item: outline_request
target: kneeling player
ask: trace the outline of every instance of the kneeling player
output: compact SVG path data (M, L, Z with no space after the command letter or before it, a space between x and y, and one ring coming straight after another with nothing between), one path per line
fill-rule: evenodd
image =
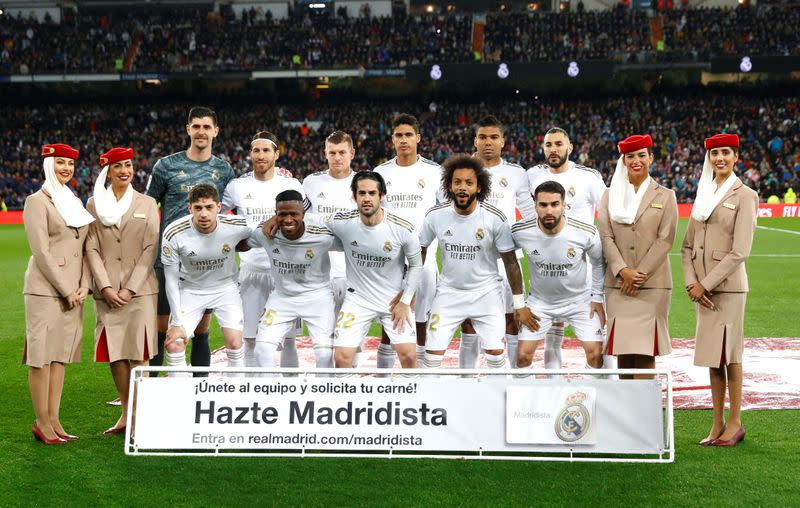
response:
M449 201L431 208L426 215L420 235L421 245L425 248L438 238L442 254L442 270L431 310L424 363L427 368L441 367L444 354L456 328L466 319L470 319L479 335L489 368L505 368L507 365L503 342L506 326L502 281L497 265L498 256L502 259L513 295L516 319L525 326L533 330L539 329L535 318L525 306L521 271L517 261L511 231L505 216L500 210L484 201L491 191L491 176L477 159L465 155L449 158L443 165L442 187Z
M561 184L548 180L536 188L534 198L538 218L519 222L512 227L512 235L517 246L523 249L528 257L530 284L529 308L541 318L539 331L523 330L520 336L517 362L519 369L531 366L534 354L553 322L564 322L572 326L585 351L588 368L601 368L603 363L602 352L603 330L605 323L603 296L604 261L600 237L595 226L564 216L565 190ZM592 270L591 283L586 273L590 262Z
M260 228L254 231L248 244L252 247L264 247L270 259L275 286L267 301L258 326L254 352L257 365L263 367L275 367L275 353L286 334L294 328L296 319L302 318L308 327L314 346L316 366L320 368L333 368L333 336L335 321L334 300L330 282L330 263L328 254L329 250L342 250L329 229L304 223L303 196L296 190L286 190L276 195L275 206L278 230L273 238L268 238Z
M166 228L163 237L161 258L165 268L166 292L172 311L165 344L167 355L167 365L171 367L186 367L185 351L187 342L191 337L186 330L194 330L207 308L212 310L221 326L229 367L242 367L244 351L242 343L243 313L237 280L238 272L235 256L235 249L238 243L250 237L252 231L243 217L232 215L219 215L221 204L217 189L209 184L200 184L192 188L189 194L189 215L173 222Z

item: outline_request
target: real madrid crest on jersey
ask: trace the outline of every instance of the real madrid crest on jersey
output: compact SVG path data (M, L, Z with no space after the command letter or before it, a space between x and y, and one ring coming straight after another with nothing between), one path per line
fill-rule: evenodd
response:
M567 256L569 259L573 259L576 255L576 250L574 247L570 246L567 250Z
M574 186L570 186L566 193L568 193L570 197L574 197L576 193Z
M223 254L227 254L229 253L231 249L229 245L230 244L225 243L222 247L222 252Z
M592 422L589 411L583 403L587 398L587 394L579 390L567 396L565 406L558 415L555 422L555 432L558 438L565 442L574 442L585 436L589 430Z
M170 257L172 253L170 248L168 245L164 245L162 250L164 255L168 257Z
M508 181L506 177L502 177L500 180L500 186L505 187L509 186L508 185Z
M478 228L475 234L475 235L478 240L482 240L484 238L485 234L484 229L482 228Z
M391 252L391 251L393 247L391 242L390 241L386 241L383 246L383 250L386 252Z
M423 189L425 188L426 184L424 179L420 178L417 183L418 188Z
M314 255L313 250L311 249L307 249L305 254L305 258L310 260L313 259Z
M217 169L213 170L211 174L211 178L214 180L219 180L219 173Z

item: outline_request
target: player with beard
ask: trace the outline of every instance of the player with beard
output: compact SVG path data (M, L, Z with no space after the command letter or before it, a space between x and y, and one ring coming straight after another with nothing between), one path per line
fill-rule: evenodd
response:
M491 190L485 201L501 210L506 217L510 226L516 222L517 208L525 220L536 216L525 171L522 166L507 161L501 157L505 144L504 127L497 117L490 115L479 120L474 137L475 156L481 161L491 177ZM505 340L510 366L515 367L519 329L515 319L511 289L498 260L498 268L503 278L503 289L506 325ZM462 333L459 354L459 367L464 368L474 368L480 349L480 344L471 322L462 323ZM519 249L516 254L518 259L522 258L522 253Z
M540 331L523 330L519 338L518 369L531 366L535 352L547 332L552 321L564 322L572 326L585 351L588 368L602 368L602 352L603 330L605 324L604 295L603 291L605 270L601 239L597 229L592 225L564 215L565 189L557 182L548 181L537 186L534 196L538 218L518 222L511 228L515 244L526 252L528 258L530 289L527 305L533 313L540 317ZM591 282L587 276L591 266Z
M246 218L249 226L254 228L275 215L276 196L285 190L294 190L302 193L302 186L298 180L277 171L276 162L280 156L277 137L270 132L260 131L252 138L250 153L253 170L230 182L223 193L222 204L222 212L231 211ZM259 318L264 311L267 300L274 287L274 282L269 257L264 249L257 249L240 253L239 285L243 303L244 319L245 366L256 366L254 353L256 336L259 324ZM296 329L289 331L283 345L281 360L281 367L299 367L295 338Z
M392 143L396 152L396 157L376 167L375 172L381 175L386 183L387 193L385 199L385 208L413 225L415 234L419 234L427 210L443 199L439 191L442 169L438 164L417 154L417 147L421 140L419 122L414 116L407 114L399 114L392 123ZM422 278L416 296L415 306L417 347L416 351L418 363L422 363L425 351L426 329L431 304L435 292L438 269L435 256L430 256L424 266ZM378 354L378 368L390 368L394 363L394 355L385 333Z
M523 282L507 218L499 209L485 202L492 188L491 177L478 160L467 155L453 156L445 162L441 185L448 201L432 208L427 212L420 235L420 242L425 257L427 249L437 238L442 252L442 270L432 306L428 329L429 333L424 362L425 368L437 368L442 365L444 353L457 327L467 319L471 321L481 339L481 345L489 368L505 368L507 364L503 341L505 326L502 280L497 264L498 257L502 259L513 294L513 305L517 321L532 330L538 330L537 318L525 307Z
M156 200L160 205L161 218L160 229L162 239L167 225L186 215L189 204L188 195L192 188L201 183L209 183L216 187L220 195L235 176L230 164L212 154L213 140L220 134L216 114L213 110L203 107L193 107L189 112L186 132L190 139L190 148L162 158L155 164L147 185L146 194ZM160 257L156 259L155 270L159 285L157 314L158 334L158 354L150 360L150 365L161 366L164 360L164 344L170 316L170 305L167 297L163 264ZM197 366L210 366L209 328L210 324L210 313L206 313L197 325L192 341L191 364Z
M597 170L573 162L568 159L574 150L566 130L554 126L546 132L543 142L545 163L530 168L527 173L532 194L539 185L547 181L557 181L565 190L565 214L569 217L588 224L594 224L596 212L606 188L601 175ZM562 364L561 351L564 334L564 323L553 322L545 338L545 367L549 369L560 369ZM617 367L613 356L605 356L604 367L608 369Z

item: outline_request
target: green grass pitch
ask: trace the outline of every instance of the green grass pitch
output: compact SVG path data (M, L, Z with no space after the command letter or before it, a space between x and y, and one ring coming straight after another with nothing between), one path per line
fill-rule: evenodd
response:
M87 305L83 350L84 363L68 367L61 417L66 429L81 436L81 441L60 447L46 447L35 443L29 430L33 417L26 383L27 369L20 364L24 327L22 280L29 252L22 226L0 226L0 287L5 296L0 303L0 460L0 503L4 506L33 505L90 506L144 506L285 505L289 506L410 505L572 505L689 506L705 504L728 506L788 506L800 504L800 492L796 487L797 466L800 462L800 443L796 435L799 412L787 410L745 412L748 439L732 450L697 446L695 442L706 434L711 420L710 411L676 411L676 463L669 465L641 464L579 464L432 460L239 458L185 458L125 457L122 437L103 437L100 432L115 422L119 410L104 404L115 396L108 366L92 363L92 305ZM800 295L800 234L759 228L748 265L751 289L747 304L746 331L747 337L794 337L798 332L794 314ZM673 337L693 336L694 313L684 292L679 255L670 256L675 280L670 326ZM800 219L760 219L759 226L800 233ZM682 219L673 253L677 252L687 221ZM215 328L211 341L218 346L222 340Z

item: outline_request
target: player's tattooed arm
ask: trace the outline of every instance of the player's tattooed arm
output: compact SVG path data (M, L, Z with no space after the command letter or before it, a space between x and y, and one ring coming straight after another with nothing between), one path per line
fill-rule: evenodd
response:
M514 300L515 317L521 326L525 326L534 331L539 330L539 317L533 314L529 308L525 305L524 294L524 288L522 280L522 273L514 250L501 253L501 258L504 264L508 281L511 288Z

